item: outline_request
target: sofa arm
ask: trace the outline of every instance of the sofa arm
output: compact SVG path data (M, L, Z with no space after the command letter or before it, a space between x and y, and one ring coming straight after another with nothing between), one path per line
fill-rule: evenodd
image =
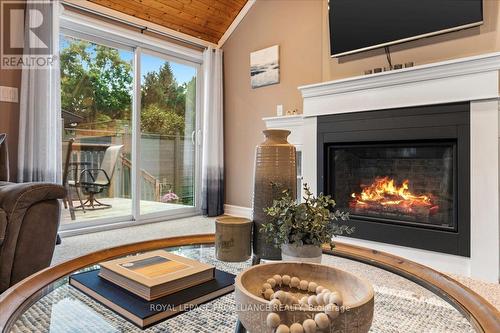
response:
M0 208L5 211L8 221L16 211L21 212L24 216L24 211L37 202L56 199L62 199L66 196L66 191L64 187L60 185L48 183L0 183Z

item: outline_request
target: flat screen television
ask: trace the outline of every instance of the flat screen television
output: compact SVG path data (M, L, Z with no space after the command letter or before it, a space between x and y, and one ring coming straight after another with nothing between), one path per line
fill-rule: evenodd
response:
M329 0L330 49L332 58L403 42L480 25L483 21L482 0Z

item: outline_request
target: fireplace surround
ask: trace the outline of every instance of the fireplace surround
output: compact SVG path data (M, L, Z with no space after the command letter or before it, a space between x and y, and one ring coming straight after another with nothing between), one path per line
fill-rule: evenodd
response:
M337 201L337 207L349 211L351 215L350 224L357 228L354 237L369 240L464 256L470 256L470 165L469 102L401 108L387 110L331 115L317 117L317 182L318 191L331 195Z

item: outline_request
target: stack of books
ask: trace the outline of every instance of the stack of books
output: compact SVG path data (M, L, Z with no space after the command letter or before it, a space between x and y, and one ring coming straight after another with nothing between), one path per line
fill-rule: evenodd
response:
M217 270L213 266L170 253L163 250L159 250L135 256L121 258L101 263L101 269L75 274L70 277L70 284L141 328L146 328L160 321L226 294L234 290L234 275Z

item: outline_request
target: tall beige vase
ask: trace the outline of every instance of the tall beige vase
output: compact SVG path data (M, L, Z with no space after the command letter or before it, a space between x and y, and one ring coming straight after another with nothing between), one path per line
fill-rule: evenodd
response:
M294 146L287 142L287 138L291 132L287 130L265 130L263 132L266 138L264 142L256 147L255 169L253 203L253 219L254 223L253 246L254 255L261 259L277 260L281 259L281 249L268 241L265 234L260 231L261 225L269 221L266 213L263 209L272 206L274 200L280 198L281 192L271 185L278 184L280 189L288 189L294 198L296 195L296 186L297 182L296 167L296 150Z

